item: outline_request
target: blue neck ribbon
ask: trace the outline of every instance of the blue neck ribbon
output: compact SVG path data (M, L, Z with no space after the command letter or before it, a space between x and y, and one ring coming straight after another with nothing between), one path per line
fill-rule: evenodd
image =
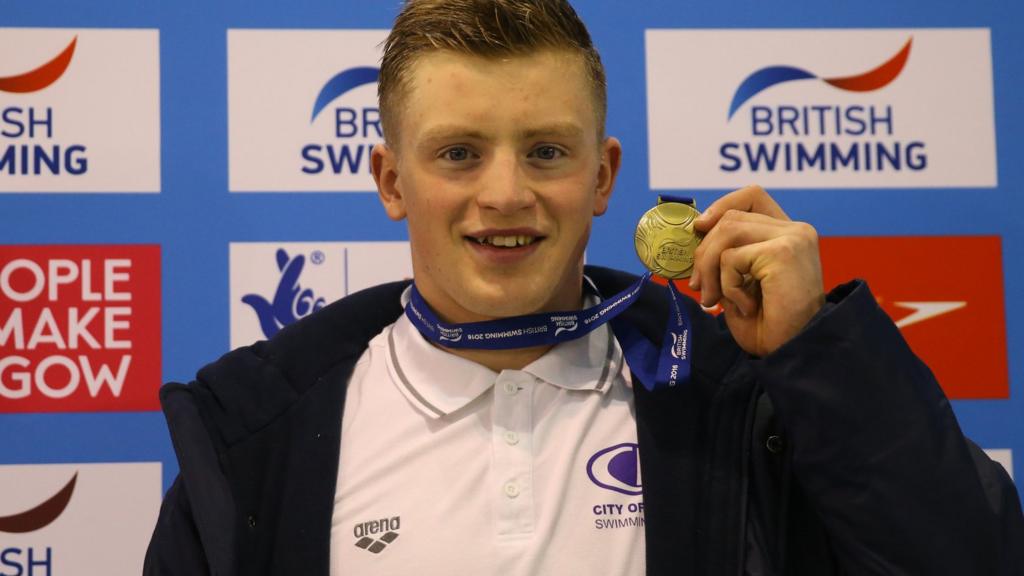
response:
M446 323L437 318L413 283L410 297L404 313L424 337L440 346L448 348L498 350L553 345L582 337L620 314L639 299L639 294L652 275L647 272L631 286L595 306L583 310L532 314L471 323ZM626 361L634 375L650 391L672 387L689 382L691 368L692 332L690 321L680 293L670 280L667 291L670 302L670 315L660 351L633 327L624 322L613 322L611 326L623 350Z

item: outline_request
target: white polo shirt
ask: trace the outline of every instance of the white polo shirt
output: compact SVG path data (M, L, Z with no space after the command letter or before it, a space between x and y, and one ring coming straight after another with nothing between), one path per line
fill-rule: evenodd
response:
M331 576L487 574L491 575L645 574L644 520L632 392L619 345L606 325L577 340L561 344L523 369L497 372L432 346L404 316L372 340L349 381L343 419L339 471L331 533Z

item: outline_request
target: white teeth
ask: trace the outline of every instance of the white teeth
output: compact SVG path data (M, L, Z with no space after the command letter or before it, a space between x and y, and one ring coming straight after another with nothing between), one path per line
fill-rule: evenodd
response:
M532 244L535 240L535 237L522 235L516 236L492 236L477 238L477 241L482 244L488 244L499 247L509 247L524 246Z

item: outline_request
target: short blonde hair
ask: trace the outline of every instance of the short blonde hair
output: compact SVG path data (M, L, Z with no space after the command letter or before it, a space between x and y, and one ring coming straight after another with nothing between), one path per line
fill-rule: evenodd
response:
M393 143L397 133L397 119L409 87L411 69L418 57L427 53L443 50L489 58L530 54L543 49L565 50L581 57L590 80L600 139L603 139L607 103L605 70L585 26L567 0L407 0L385 42L378 84L379 108L385 139Z

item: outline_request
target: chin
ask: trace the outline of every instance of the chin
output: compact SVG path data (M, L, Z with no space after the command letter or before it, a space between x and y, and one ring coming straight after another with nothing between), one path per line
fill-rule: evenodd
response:
M552 292L557 284L553 282L547 284L537 281L525 280L523 281L503 282L498 284L488 283L478 286L477 290L463 291L463 307L477 315L487 317L507 317L531 314L546 310L551 312L551 304L556 295Z

